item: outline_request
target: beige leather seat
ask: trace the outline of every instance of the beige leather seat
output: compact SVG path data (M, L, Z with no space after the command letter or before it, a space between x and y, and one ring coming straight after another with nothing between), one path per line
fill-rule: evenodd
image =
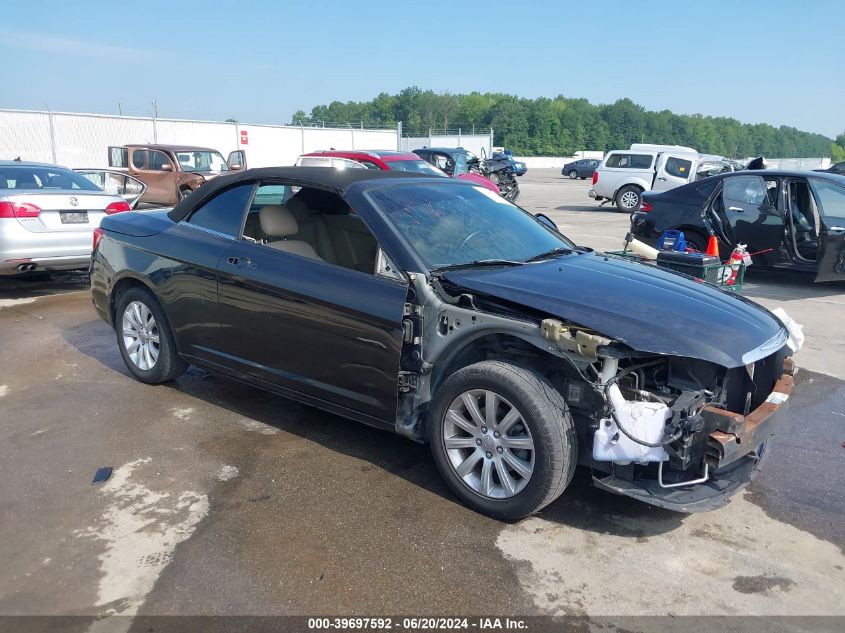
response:
M291 213L298 224L299 230L296 239L305 241L312 245L323 260L332 263L338 263L324 217L324 213L319 210L311 209L305 201L299 196L294 196L285 202L285 206Z
M259 211L259 218L262 231L269 237L279 237L283 239L267 242L268 247L313 259L323 261L312 245L307 242L299 240L289 240L285 238L295 235L299 232L299 225L289 210L284 205L266 205Z

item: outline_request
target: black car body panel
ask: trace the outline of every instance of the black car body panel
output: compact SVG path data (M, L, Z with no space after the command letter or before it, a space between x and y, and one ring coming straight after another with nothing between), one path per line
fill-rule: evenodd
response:
M455 271L446 274L447 279L459 287L512 302L589 327L641 351L706 360L727 367L744 366L743 354L775 340L779 341L775 350L784 343L781 325L766 309L684 275L628 261L622 258L592 253L585 253L520 267ZM655 328L655 318L660 318L661 328Z
M776 427L778 405L766 400L784 363L785 327L764 308L682 275L579 249L525 212L508 206L508 212L530 226L531 245L548 240L565 247L527 263L505 260L503 265L427 267L422 253L397 228L394 215L415 218L403 197L388 214L375 201L384 192L400 195L433 187L436 191L419 206L426 207L446 196L440 215L431 212L435 222L448 213L448 205L475 196L498 209L503 203L464 181L395 172L295 167L249 170L213 180L169 211L111 215L102 221L103 236L92 255L91 284L93 303L103 319L114 325L115 300L124 289L138 284L150 290L161 306L176 343L177 354L186 360L323 409L425 442L428 408L442 381L462 363L503 356L546 372L571 407L580 443L580 464L592 467L598 485L653 503L686 511L715 507L748 481L754 469L753 447L742 438L764 443ZM661 365L662 398L681 398L671 420L701 422L689 431L696 441L673 455L672 477L689 479L701 467L726 474L731 464L744 460L723 486L693 486L686 497L655 482L653 470L631 465L618 468L593 460L588 443L603 414L601 385L585 377L601 363L627 363L618 376L642 362ZM349 268L272 247L245 232L258 198L258 185L267 183L332 195L343 205L341 216L364 225L394 266L392 276ZM243 207L234 210L240 229L228 235L191 222L204 206L243 184L250 193ZM571 331L601 343L603 351L582 351L549 336ZM744 413L721 414L725 405L745 401ZM475 214L482 201L468 206L472 235L478 231ZM713 456L703 454L707 441L716 442ZM574 397L570 381L583 385ZM273 206L292 206L288 198Z
M665 230L680 230L691 236L694 243L703 250L709 234L717 235L721 254L725 259L737 243L746 243L756 265L782 268L815 273L817 281L845 281L845 176L821 172L760 170L733 172L717 175L663 192L644 192L642 206L651 210L634 212L631 217L631 232L637 239L653 245ZM772 185L763 200L723 199L727 184L742 182L760 178ZM797 221L801 219L794 209L795 202L791 195L795 187L803 187L807 192L807 213L815 217L803 227ZM834 189L838 194L838 204L830 204L825 208L817 192L820 186Z

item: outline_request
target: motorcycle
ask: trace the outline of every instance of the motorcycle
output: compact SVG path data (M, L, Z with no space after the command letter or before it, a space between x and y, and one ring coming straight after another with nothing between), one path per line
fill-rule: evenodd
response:
M482 158L475 157L468 162L471 171L475 171L486 178L490 180L499 187L500 195L510 202L516 202L520 192L516 176L510 163L506 158L487 158L485 150L482 147Z

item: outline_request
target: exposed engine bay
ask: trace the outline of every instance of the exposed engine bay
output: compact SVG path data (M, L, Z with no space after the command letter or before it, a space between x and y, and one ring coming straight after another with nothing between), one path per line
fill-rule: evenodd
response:
M786 399L791 380L792 365L788 348L780 340L774 350L758 350L744 366L728 368L707 360L640 351L582 325L519 310L503 301L464 292L437 278L414 274L404 321L405 338L400 379L400 417L396 430L420 440L426 402L451 365L462 363L461 357L516 357L547 375L563 396L576 423L579 442L578 464L591 467L596 486L680 511L706 510L726 503L728 496L748 483L761 456L768 434L744 433L748 417L764 404ZM779 383L789 373L789 386Z

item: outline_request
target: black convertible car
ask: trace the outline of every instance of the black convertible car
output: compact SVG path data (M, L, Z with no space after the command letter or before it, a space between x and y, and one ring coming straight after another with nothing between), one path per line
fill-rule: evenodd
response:
M757 265L815 273L816 281L845 281L845 177L829 173L764 170L732 172L711 177L660 193L644 192L640 209L631 215L631 232L640 240L654 244L665 229L682 230L689 246L702 251L706 248L708 235L717 235L723 259L728 256L737 243L747 244L749 253L760 253L752 258Z
M295 167L256 169L215 179L169 210L108 216L96 232L90 280L95 308L115 330L119 348L130 372L141 382L156 383L176 379L191 362L320 408L430 444L436 465L454 492L467 504L494 517L515 520L541 508L563 493L578 463L591 468L596 486L678 511L699 511L718 507L752 478L793 381L785 326L763 308L692 279L578 247L549 225L482 187L460 181L401 173Z

